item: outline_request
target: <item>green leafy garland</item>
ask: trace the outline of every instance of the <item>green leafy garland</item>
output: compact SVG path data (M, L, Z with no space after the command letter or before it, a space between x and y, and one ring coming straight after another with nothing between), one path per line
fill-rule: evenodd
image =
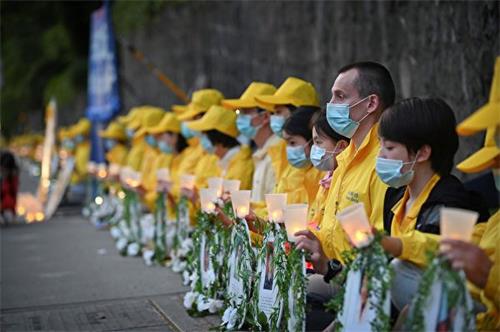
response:
M306 302L307 284L308 280L306 275L303 273L305 268L305 256L303 250L298 250L292 245L288 255L287 274L290 278L290 284L288 284L293 286L288 291L293 293L296 300L295 304L293 307L294 311L293 313L296 320L295 325L291 329L294 331L303 331L305 327L306 313ZM287 323L287 326L290 331L290 313L288 299L287 300L287 306L285 306L285 314L284 318Z
M326 304L326 308L330 311L336 314L335 327L336 331L342 331L342 324L339 320L343 310L345 290L344 284L350 271L358 271L363 270L368 280L367 285L368 294L368 299L375 298L377 302L370 302L371 307L375 309L376 315L376 319L370 323L373 331L390 331L390 317L385 311L384 306L392 278L393 274L393 270L388 263L388 257L381 244L383 234L377 232L372 242L364 248L354 248L353 250L343 253L343 257L345 264L343 270L331 282L334 288L339 290L335 297Z
M471 311L467 309L467 301L468 291L466 285L466 280L462 271L459 272L452 269L448 261L443 257L439 256L435 257L434 253L428 252L427 256L429 264L421 279L417 293L410 307L409 319L406 321L405 328L412 331L425 331L425 319L424 315L425 307L429 298L432 287L435 282L442 282L443 287L442 292L446 292L448 296L447 307L447 313L453 308L461 307L465 308L464 328L467 329L472 326L474 326L475 318Z
M187 237L188 233L185 225L183 223L181 226L181 219L189 218L189 209L188 200L186 197L182 196L177 204L176 215L175 230L172 249L174 256L181 244L183 240Z
M167 258L165 238L166 230L166 193L161 191L158 195L156 202L155 219L155 228L153 241L154 243L154 252L153 259L159 264L163 264Z

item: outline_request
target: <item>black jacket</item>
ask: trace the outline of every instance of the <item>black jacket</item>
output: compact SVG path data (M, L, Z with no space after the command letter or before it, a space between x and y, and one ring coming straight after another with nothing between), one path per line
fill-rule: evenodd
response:
M422 232L436 234L440 234L440 208L444 206L458 208L475 211L479 213L478 223L487 221L489 217L487 206L482 197L476 193L467 190L462 183L462 182L452 175L448 175L440 178L430 193L429 196L422 206L417 218L415 228ZM391 210L396 203L403 197L406 187L396 189L392 188L387 189L384 201L384 229L389 235L391 230L391 225L394 215Z

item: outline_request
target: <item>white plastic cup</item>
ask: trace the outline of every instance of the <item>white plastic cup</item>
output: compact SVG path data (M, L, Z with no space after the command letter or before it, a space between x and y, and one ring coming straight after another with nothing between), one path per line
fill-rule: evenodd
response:
M251 191L249 190L237 190L239 191L235 191L231 192L231 199L233 207L233 209L235 213L238 218L244 218L249 214L250 210L249 211L250 205L250 197Z
M131 170L129 174L128 175L128 181L129 186L135 188L140 186L142 177L141 174L141 173Z
M289 241L292 242L296 241L295 233L302 230L306 230L308 226L307 220L308 210L308 204L291 204L286 206L284 213L284 221Z
M230 193L234 191L238 191L240 188L241 181L239 180L229 180L225 179L224 181L223 179L223 191L226 193Z
M207 213L213 213L215 210L215 202L217 198L217 190L212 188L205 188L200 190L200 202L202 210Z
M472 236L473 230L479 215L477 212L473 211L456 208L450 208L444 207L440 209L440 227L441 235L443 239L451 239L460 240L464 241L469 242Z
M343 210L339 212L336 216L338 220L347 234L350 240L356 247L360 248L365 246L369 244L373 238L370 225L366 213L363 203L358 203L350 206Z
M110 175L115 176L119 175L120 173L121 167L120 165L115 163L111 163L109 166L109 171Z
M284 212L287 205L287 193L281 193L279 194L265 194L265 199L267 207L268 215L268 220L272 222L279 223L283 223L284 219Z
M208 178L207 182L208 184L208 188L212 189L216 189L217 195L217 197L221 197L222 195L223 182L223 178L219 177L210 177L212 178Z
M180 176L180 187L183 188L192 190L194 188L195 180L195 176L191 174L184 174Z
M170 172L168 168L160 168L162 169L158 169L156 173L157 179L157 181L161 181L168 182L171 180L170 176Z

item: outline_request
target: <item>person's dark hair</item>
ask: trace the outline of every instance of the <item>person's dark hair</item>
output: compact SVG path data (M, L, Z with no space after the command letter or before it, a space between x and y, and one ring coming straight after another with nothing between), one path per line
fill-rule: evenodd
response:
M321 108L313 106L301 106L296 109L284 123L283 130L289 135L297 135L302 137L308 141L312 139L312 125L315 121Z
M442 176L449 174L453 166L453 160L459 144L455 128L456 126L456 121L453 110L445 101L439 98L410 98L401 101L392 106L383 113L380 121L379 134L382 138L400 143L406 146L409 152L414 153L424 145L428 145L432 148L430 159L432 169L437 173Z
M19 170L14 156L11 152L7 151L2 151L0 155L0 163L2 174L2 176L9 177L17 175L17 174Z
M352 69L356 69L358 75L354 83L359 95L363 98L371 94L376 94L380 99L384 110L393 104L395 100L395 86L389 70L381 64L374 62L358 62L347 65L341 68L337 73L340 74Z
M338 141L343 140L350 143L350 139L343 136L334 131L327 121L326 112L322 110L313 125L319 135L331 138L335 141Z
M217 130L210 130L206 132L206 133L209 139L214 145L219 144L226 148L231 148L240 145L240 144L237 139L232 137Z
M179 133L178 133L177 137L178 136L176 145L176 149L177 153L179 153L181 152L188 146L187 141L184 136Z

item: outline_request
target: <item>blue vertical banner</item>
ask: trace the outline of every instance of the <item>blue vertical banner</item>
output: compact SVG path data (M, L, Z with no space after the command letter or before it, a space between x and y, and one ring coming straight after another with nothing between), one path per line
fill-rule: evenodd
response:
M86 114L89 119L92 123L91 140L91 160L98 163L104 162L104 148L102 140L98 134L115 115L118 114L121 106L118 81L118 66L114 35L112 25L110 7L109 1L104 1L103 6L91 14L90 39L89 65L88 72L88 96Z

